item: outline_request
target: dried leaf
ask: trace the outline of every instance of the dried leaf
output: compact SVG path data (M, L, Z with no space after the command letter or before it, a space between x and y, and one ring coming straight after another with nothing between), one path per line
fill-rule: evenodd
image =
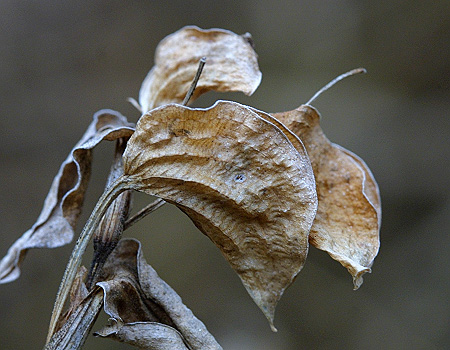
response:
M146 263L139 242L133 239L122 239L116 248L111 254L104 266L104 281L97 283L104 291L105 311L115 323L102 329L96 335L108 337L147 349L221 349L221 347L207 330L203 323L195 317L189 309L183 304L181 299L171 287L161 280L153 268Z
M363 184L363 191L368 200L369 200L377 212L378 222L378 227L381 228L381 200L378 185L372 173L366 163L358 156L352 152L336 144L333 144L334 147L340 149L344 153L351 157L360 167L364 171L365 177Z
M142 349L157 350L187 350L190 349L186 346L180 333L173 328L159 323L147 322L137 322L124 324L120 322L112 321L113 324L104 328L100 331L96 333L97 336L106 337L138 347ZM200 349L207 349L205 348L197 348Z
M73 295L73 290L77 285L81 285L87 293L95 282L107 258L119 241L123 232L123 224L130 210L131 195L131 191L125 191L118 196L109 207L102 219L97 229L93 238L94 248L94 252L89 273L86 278L76 277L73 283L68 283L64 285L64 289L71 286L71 305L65 317L60 318L61 311L65 303L65 298L61 299L58 294L57 300L55 302L49 327L47 342L50 342L54 334L67 320L67 315L71 316L75 307L75 312L78 311L78 305ZM116 147L112 166L108 178L107 187L123 174L123 163L122 156L126 146L126 138L119 138L116 142ZM70 337L70 334L65 334L64 339ZM80 299L84 299L86 295L81 295Z
M18 278L20 274L20 267L29 248L54 248L67 244L72 240L75 226L81 211L84 195L90 175L92 149L102 140L114 140L121 137L129 137L134 131L133 125L127 122L126 118L117 112L109 110L101 110L94 115L94 119L81 139L72 150L67 158L62 164L52 184L41 213L35 224L18 239L9 249L6 255L0 263L0 283L10 282Z
M314 108L308 105L302 105L298 109L288 112L272 114L302 139L311 160L316 180L318 199L318 205L317 214L310 233L310 243L316 247L329 253L332 258L340 262L352 274L355 290L363 283L362 274L369 272L379 248L379 231L381 216L381 211L378 187L368 167L359 157L328 140L320 127L320 116Z
M286 288L302 268L308 251L308 235L316 212L317 202L313 172L307 155L296 150L282 131L249 108L234 102L220 101L209 109L194 109L172 104L150 111L139 120L136 131L128 143L124 156L126 187L158 196L182 209L193 221L199 229L215 243L238 274L247 290L273 326L273 318L276 304Z
M250 43L251 38L249 34L241 36L229 31L221 29L214 29L204 30L194 26L187 26L168 36L160 42L156 50L155 65L144 80L139 95L139 102L144 112L158 106L173 102L181 103L189 89L198 67L199 61L202 57L206 57L206 64L191 101L207 91L213 90L221 92L234 91L241 91L248 95L252 94L258 86L262 76L257 63L257 56Z

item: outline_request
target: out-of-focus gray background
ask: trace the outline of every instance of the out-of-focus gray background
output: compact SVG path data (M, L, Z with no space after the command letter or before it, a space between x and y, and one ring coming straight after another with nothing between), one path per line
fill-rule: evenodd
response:
M360 155L370 166L380 186L383 204L383 220L380 252L361 289L353 292L350 274L326 254L311 248L306 266L278 304L275 323L280 332L272 333L266 321L216 247L173 207L166 206L125 233L142 241L146 258L166 281L171 284L226 349L448 349L450 345L449 324L449 249L450 238L449 153L450 5L448 1L223 1L19 1L1 0L0 8L0 256L36 220L52 180L62 161L88 125L94 112L102 108L113 108L136 122L139 115L125 100L129 96L136 97L142 80L153 63L154 48L162 38L189 23L205 28L219 27L253 35L263 76L262 85L251 98L240 94L208 94L195 104L206 107L218 98L233 99L269 112L290 110L307 101L318 89L340 73L362 66L368 69L368 75L349 78L321 96L314 104L322 114L322 126L330 139ZM0 348L5 349L40 349L44 342L53 301L72 246L51 250L33 250L28 254L20 280L0 287ZM113 147L111 142L96 149L94 171L83 221L102 191ZM131 347L108 340L90 337L85 349L127 349ZM140 194L134 202L137 209L150 199ZM99 329L105 320L103 316L94 327Z

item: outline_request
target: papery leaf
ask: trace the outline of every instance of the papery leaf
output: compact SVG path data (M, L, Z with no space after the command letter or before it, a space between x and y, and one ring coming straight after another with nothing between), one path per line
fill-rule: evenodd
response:
M364 194L371 203L377 212L378 222L378 227L381 228L381 219L382 215L381 208L381 200L378 185L371 171L365 162L358 156L352 152L336 144L333 144L334 147L340 149L344 153L351 157L360 167L364 171L365 177L363 183L363 190Z
M96 280L97 274L102 267L105 261L120 239L124 229L123 225L129 213L131 202L131 191L125 191L118 196L112 203L107 204L107 209L104 215L100 216L101 219L93 237L94 254L89 273L86 282L86 287L90 290L92 285ZM67 294L73 284L74 273L80 265L84 251L90 239L83 241L80 236L75 246L62 279L53 310L49 326L47 340L48 342L56 330L59 319L67 298ZM123 168L122 155L126 145L127 137L122 137L117 139L113 162L107 181L107 188L118 178L123 174ZM80 244L85 246L80 251Z
M241 279L248 292L267 317L273 328L273 318L276 304L286 288L302 268L308 251L308 235L316 212L317 202L314 178L310 162L303 148L296 149L281 130L249 108L234 102L220 101L209 109L193 109L173 104L158 108L147 113L138 122L135 133L129 141L124 156L126 187L158 196L176 205L190 217L199 229L215 243Z
M107 110L101 110L94 115L94 119L81 139L72 150L67 158L62 164L52 184L44 203L42 211L35 224L18 239L9 249L7 255L0 261L0 283L11 282L19 277L21 264L28 249L35 248L54 248L67 244L72 240L75 226L81 210L88 181L90 176L92 149L102 140L114 140L121 137L129 137L134 131L133 125L127 122L126 118L115 111Z
M207 330L203 323L195 317L191 311L183 304L181 299L171 287L161 280L153 268L145 261L140 244L137 240L129 239L122 239L105 263L103 271L103 281L96 284L104 290L104 310L110 316L114 323L102 329L96 335L108 337L147 349L221 349L221 347Z
M113 324L105 327L95 334L95 335L126 343L130 345L138 347L142 349L155 350L190 350L184 342L180 333L173 328L160 323L148 322L138 322L123 324L122 322L112 321ZM207 349L205 348L196 348L199 349Z
M49 343L55 332L63 325L68 322L66 317L70 316L74 309L78 311L77 299L84 299L88 289L91 290L107 258L119 241L123 232L123 224L128 215L130 209L131 195L132 191L125 191L118 196L112 203L107 210L100 223L93 237L94 252L89 273L86 278L75 277L73 283L69 282L65 283L66 272L64 275L63 282L54 305L48 333L47 340ZM126 146L126 138L119 138L116 142L116 147L112 165L107 182L107 187L123 174L123 163L122 156ZM65 303L65 298L61 297L70 286L71 302L69 310L64 317L60 318L61 312ZM73 290L81 290L82 286L86 292L79 297L74 299ZM64 339L72 337L66 333ZM70 261L76 261L72 255ZM76 288L77 283L80 287ZM80 243L78 240L76 246Z
M310 233L310 243L316 247L329 253L332 258L340 262L352 274L355 290L363 283L362 274L369 272L379 248L379 230L381 219L381 211L378 187L372 174L367 166L359 157L328 140L320 127L320 116L314 108L308 105L303 105L295 110L287 112L272 114L301 138L309 154L315 175L318 198L318 205L317 214Z
M262 76L257 63L257 56L250 42L251 38L249 34L241 36L229 31L221 29L214 29L204 30L194 26L187 26L168 36L160 42L156 50L155 65L144 80L139 95L139 102L144 112L161 105L173 102L181 103L189 89L195 75L201 58L206 56L206 64L191 100L192 101L205 92L213 90L221 92L234 91L241 91L248 95L252 94L258 86Z

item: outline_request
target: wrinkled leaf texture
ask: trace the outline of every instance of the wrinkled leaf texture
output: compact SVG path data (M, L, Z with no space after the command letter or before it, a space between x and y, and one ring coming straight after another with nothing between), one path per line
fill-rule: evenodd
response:
M97 336L107 337L142 348L159 350L180 349L202 349L217 350L222 349L215 339L208 331L203 323L193 315L192 311L183 304L181 299L176 292L159 277L156 272L145 260L139 241L132 239L122 239L108 259L104 267L103 282L96 283L104 290L104 310L112 318L112 323L96 333Z
M316 109L308 105L303 105L292 111L272 114L291 130L303 141L311 161L315 176L318 198L318 205L317 214L312 226L309 240L312 245L327 252L334 259L340 262L352 275L355 289L359 288L363 282L362 275L371 271L371 267L379 249L379 230L381 222L381 205L378 186L370 170L363 160L354 154L338 145L331 143L324 134L320 126L320 116Z
M258 67L257 56L251 44L251 38L249 34L241 36L227 30L219 29L203 29L193 26L186 26L162 40L157 47L155 57L155 65L148 74L142 84L139 95L139 102L144 112L165 104L182 102L195 76L201 58L206 57L206 63L191 100L191 102L204 93L212 90L221 92L238 91L251 95L259 85L262 75Z
M76 223L81 211L84 197L91 171L92 149L103 140L115 140L122 137L128 137L134 132L134 125L130 123L120 113L110 110L101 110L94 115L92 122L81 139L72 150L67 158L62 164L53 182L46 198L40 215L34 225L19 238L9 249L6 255L0 262L0 283L10 282L18 278L20 274L20 267L28 250L32 248L54 248L67 244L72 240Z
M286 136L277 126L258 115L254 110L234 102L220 101L208 109L194 109L173 104L154 109L141 117L124 153L126 187L158 196L177 206L188 215L198 228L216 244L238 275L249 293L273 326L273 318L276 304L286 288L302 268L308 251L308 235L316 212L317 202L314 177L309 159L299 139L292 135L299 149L296 149Z

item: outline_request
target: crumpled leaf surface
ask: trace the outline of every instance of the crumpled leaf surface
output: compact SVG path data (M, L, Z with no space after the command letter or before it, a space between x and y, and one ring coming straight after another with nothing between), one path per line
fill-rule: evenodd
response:
M367 165L359 157L339 146L330 142L324 134L320 126L320 116L314 108L308 105L303 105L292 111L272 114L302 139L310 158L315 175L318 198L318 205L317 214L310 233L310 243L316 247L329 253L332 258L340 262L352 275L355 289L359 288L363 281L362 274L369 272L379 248L379 231L381 220L381 203L377 184Z
M114 323L112 320L113 324L96 333L97 336L108 337L114 340L126 343L133 346L143 349L156 350L189 350L183 340L183 338L180 333L173 328L156 322L137 322L124 324L121 322ZM196 349L205 349L204 347Z
M6 255L0 262L0 283L10 282L18 278L20 274L20 267L29 248L54 248L67 244L72 240L76 223L81 211L85 193L90 175L92 155L92 150L101 140L114 140L121 137L129 137L134 131L133 124L127 122L126 118L117 112L110 110L102 110L95 114L92 122L81 139L72 150L67 158L62 164L51 186L40 215L34 225L19 238L9 249Z
M296 149L282 131L249 108L234 102L220 101L208 109L193 109L173 104L154 109L141 117L124 153L125 174L128 187L154 195L176 205L190 217L199 229L215 243L241 279L248 292L267 317L273 328L273 318L276 304L286 288L301 269L306 258L308 247L308 235L316 212L317 202L314 178L310 162L303 148Z
M104 290L104 310L112 319L113 323L95 334L99 336L107 337L147 349L156 349L160 350L173 349L221 349L221 347L207 330L203 323L195 317L191 311L183 304L181 299L176 292L159 277L154 269L145 262L139 241L132 239L122 239L107 260L104 266L104 281L96 283Z
M194 26L187 26L168 36L160 42L156 50L155 59L155 64L143 82L139 95L139 102L144 112L161 105L173 102L181 103L187 93L196 73L201 58L206 56L206 63L191 100L192 101L205 92L212 90L221 92L236 91L241 91L248 95L252 94L260 84L262 75L258 67L257 56L251 44L251 38L249 34L242 36L223 29L212 29L204 30Z

